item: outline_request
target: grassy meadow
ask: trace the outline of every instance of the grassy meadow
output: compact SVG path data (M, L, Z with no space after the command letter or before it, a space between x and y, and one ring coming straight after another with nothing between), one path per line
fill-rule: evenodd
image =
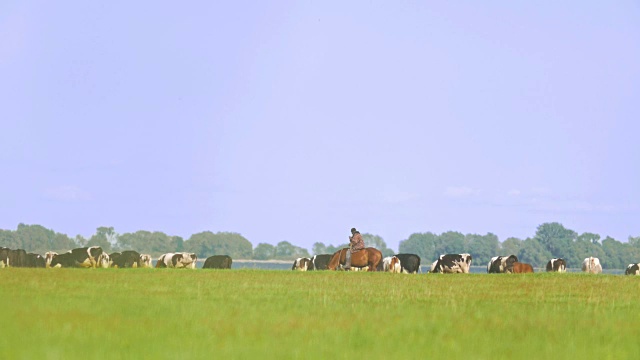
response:
M387 358L546 359L559 356L563 358L632 359L640 355L640 276L566 274L500 275L475 274L459 275L271 271L263 270L87 269L10 269L0 269L0 358L5 359L198 359L211 358L276 359L300 358L375 359Z

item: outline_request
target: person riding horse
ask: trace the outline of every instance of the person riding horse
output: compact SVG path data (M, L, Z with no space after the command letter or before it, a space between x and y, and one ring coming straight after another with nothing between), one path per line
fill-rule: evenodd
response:
M351 254L359 251L365 248L364 240L363 240L362 236L359 231L354 228L351 229L352 236L349 237L350 247L346 254L345 266L344 269L349 271L351 267Z

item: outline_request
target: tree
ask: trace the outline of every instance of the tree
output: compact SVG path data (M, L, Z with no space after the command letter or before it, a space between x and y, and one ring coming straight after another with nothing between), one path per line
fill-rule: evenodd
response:
M6 247L12 249L17 249L21 247L22 245L19 239L15 234L13 231L7 230L0 230L0 247Z
M184 242L182 238L178 236L170 236L162 232L138 231L134 233L126 233L118 236L117 243L117 248L121 250L133 250L155 256L166 253L183 251L183 246Z
M468 252L473 255L473 260L472 264L485 264L489 262L491 258L499 253L500 245L498 238L495 234L488 233L485 235L469 234L465 236L468 247Z
M425 233L415 233L410 235L408 239L400 241L399 246L399 253L409 253L419 255L423 263L431 262L439 257L436 254L436 245L437 237L434 233L429 232Z
M327 253L327 246L320 242L317 242L313 244L312 251L314 255L325 254Z
M572 247L573 252L573 256L569 256L566 258L568 267L579 268L585 258L593 256L604 260L605 254L600 241L600 235L589 233L583 233L582 235L578 236ZM602 267L605 267L604 263Z
M388 248L383 238L377 235L374 235L366 233L362 235L363 239L366 247L373 247L381 251L383 257L391 256L394 255L394 251Z
M553 257L549 251L535 238L527 238L523 243L517 256L521 262L529 263L536 267L541 267L545 266L548 261Z
M274 259L276 255L276 249L273 245L265 243L259 243L253 251L253 259L260 260L267 260Z
M251 259L253 254L253 249L252 245L248 240L238 233L224 232L213 233L209 231L205 231L191 236L188 240L184 242L184 250L196 253L198 257L205 258L214 255L228 255L235 259Z
M112 251L112 246L115 246L117 243L117 234L115 232L113 227L106 227L98 227L95 234L91 237L87 243L87 247L94 246L100 246L103 250L108 253Z
M282 241L277 244L275 248L276 258L283 260L292 260L301 257L309 257L309 254L307 250L300 247L295 246L290 243L286 241Z
M511 237L507 239L501 244L501 253L495 255L517 255L520 253L520 249L522 248L523 241L520 239L513 237Z
M552 257L558 257L567 258L573 256L573 243L577 238L577 233L572 230L566 229L562 224L555 222L551 223L544 223L538 226L535 239Z

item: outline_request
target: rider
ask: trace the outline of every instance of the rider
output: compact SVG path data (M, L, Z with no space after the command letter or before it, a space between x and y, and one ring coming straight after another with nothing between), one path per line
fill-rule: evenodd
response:
M364 240L363 240L362 236L359 231L354 228L351 229L352 236L349 237L350 247L346 254L346 258L344 270L350 270L351 266L351 254L359 251L365 248Z

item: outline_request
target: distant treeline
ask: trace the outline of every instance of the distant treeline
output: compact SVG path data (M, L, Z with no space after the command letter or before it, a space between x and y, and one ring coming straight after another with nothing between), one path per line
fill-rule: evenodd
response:
M440 255L448 253L470 253L473 257L473 265L486 265L492 256L514 254L521 260L537 267L544 267L548 260L555 257L563 257L569 267L579 267L585 257L594 256L599 258L604 268L623 269L630 263L640 262L640 237L631 237L624 243L609 237L602 240L599 235L591 233L578 234L558 223L546 223L539 226L534 237L523 240L511 237L501 243L496 235L489 233L485 235L467 234L451 231L439 235L430 232L413 234L399 244L399 253L414 253L421 257L423 265L428 265ZM202 259L213 255L228 255L235 259L277 260L290 260L315 254L333 253L348 244L328 245L320 242L314 243L311 251L282 240L276 245L260 243L254 248L251 242L240 234L231 232L200 232L185 240L181 237L168 235L162 232L139 231L132 233L117 234L113 227L99 227L94 235L87 239L80 235L72 237L38 225L19 224L16 230L0 230L0 246L42 254L48 251L64 252L77 247L100 246L109 253L117 251L132 250L157 256L164 253L181 251L194 252ZM366 245L377 248L386 256L394 254L393 250L388 248L384 240L379 236L365 233L363 237Z
M399 247L399 253L417 253L425 262L435 260L440 254L451 253L470 253L473 257L473 265L486 265L492 256L516 254L522 262L529 263L536 267L544 267L551 258L565 258L568 267L579 268L586 257L593 256L599 258L603 268L612 269L625 269L629 263L640 263L640 237L629 237L628 242L624 243L609 237L601 239L600 235L592 233L584 233L580 235L575 231L565 228L562 224L556 222L542 224L538 226L535 236L524 240L511 237L500 243L496 235L489 233L485 235L467 234L450 231L438 235L429 232L412 234L409 238L400 242Z

